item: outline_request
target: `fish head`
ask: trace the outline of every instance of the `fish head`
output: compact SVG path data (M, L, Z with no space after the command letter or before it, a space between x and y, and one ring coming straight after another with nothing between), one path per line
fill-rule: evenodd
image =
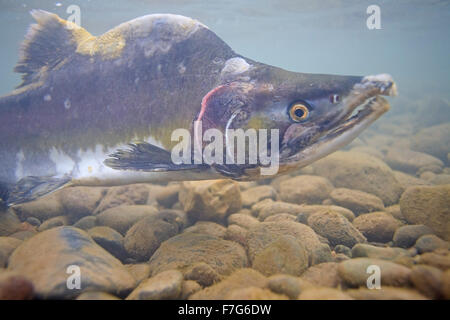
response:
M263 65L253 67L237 77L215 88L204 97L202 103L202 110L198 119L203 120L203 129L216 128L224 132L230 129L244 129L267 130L267 153L277 154L279 166L277 173L282 173L303 167L341 148L349 143L390 108L389 103L382 96L396 96L396 85L391 76L387 74L368 76L348 76L296 73L273 67ZM259 169L264 165L247 167L241 177L243 181L253 179L260 175ZM277 135L269 135L273 130L277 131Z

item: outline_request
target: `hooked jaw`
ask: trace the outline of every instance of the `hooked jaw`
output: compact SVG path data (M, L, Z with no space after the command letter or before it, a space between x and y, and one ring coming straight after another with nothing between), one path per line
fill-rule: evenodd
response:
M341 148L351 142L369 126L383 114L389 110L390 106L387 100L380 95L395 96L397 93L397 87L391 76L387 74L379 74L381 75L366 76L359 82L355 84L348 95L341 103L342 113L333 123L331 127L327 126L317 139L288 157L280 160L280 166L284 166L283 171L303 167ZM358 107L362 107L357 114L351 116Z

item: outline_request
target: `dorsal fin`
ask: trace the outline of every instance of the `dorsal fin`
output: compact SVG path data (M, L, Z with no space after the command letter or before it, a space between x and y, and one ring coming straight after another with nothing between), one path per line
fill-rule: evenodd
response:
M21 47L19 61L14 70L15 72L22 73L23 82L19 88L38 80L48 70L53 68L65 60L72 54L76 52L79 43L95 38L88 32L84 29L73 23L60 18L55 14L42 10L31 10L31 14L37 23L30 26Z

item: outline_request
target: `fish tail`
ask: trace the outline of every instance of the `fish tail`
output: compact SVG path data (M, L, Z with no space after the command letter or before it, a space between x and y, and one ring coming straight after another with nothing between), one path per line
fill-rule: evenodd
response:
M68 185L71 180L70 176L66 176L61 178L28 176L28 177L23 178L16 183L9 183L0 182L0 207L9 207L18 204L27 202L38 199Z

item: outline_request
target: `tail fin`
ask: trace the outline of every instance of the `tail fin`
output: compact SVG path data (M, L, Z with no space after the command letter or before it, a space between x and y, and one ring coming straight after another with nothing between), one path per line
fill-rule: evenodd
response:
M63 178L29 176L21 179L15 184L10 184L10 185L0 182L0 206L9 207L14 205L31 201L51 193L67 185L71 180L70 176L61 177Z

